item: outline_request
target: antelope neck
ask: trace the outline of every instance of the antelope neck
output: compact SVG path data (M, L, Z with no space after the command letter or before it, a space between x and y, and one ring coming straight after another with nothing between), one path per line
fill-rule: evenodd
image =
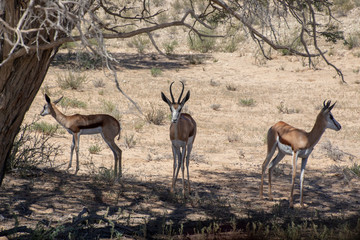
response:
M325 132L326 126L323 125L321 121L317 120L319 119L317 118L315 123L312 129L308 134L308 141L310 146L308 147L313 147L317 144L321 137L324 132Z

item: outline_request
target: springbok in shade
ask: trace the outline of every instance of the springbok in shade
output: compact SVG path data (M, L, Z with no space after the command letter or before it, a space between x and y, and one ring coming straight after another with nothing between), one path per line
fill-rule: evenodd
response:
M297 161L298 157L302 158L300 180L300 203L301 207L304 207L303 196L303 192L304 172L308 158L316 145L327 128L328 128L338 131L341 129L341 125L336 121L331 112L336 103L331 106L331 101L326 102L326 99L323 103L323 107L316 119L314 126L310 132L295 128L286 123L281 121L272 126L268 131L267 138L267 155L262 165L262 172L260 190L260 197L263 198L263 188L264 176L267 166L268 168L268 175L269 199L272 200L271 187L271 177L272 171L277 164L282 160L285 155L292 155L292 182L289 203L291 208L293 205L293 195ZM276 149L278 149L278 153L274 159L270 162L271 159Z
M100 133L103 138L113 152L115 161L115 167L114 171L115 177L115 181L118 181L121 176L122 171L121 168L122 151L116 144L114 140L118 134L118 140L120 139L121 127L119 121L113 117L109 115L103 114L87 115L83 115L77 114L69 116L63 114L55 105L62 99L62 97L52 103L48 95L45 94L46 103L40 115L42 116L49 115L53 116L59 124L63 126L73 137L72 141L70 159L69 164L67 169L71 168L74 149L76 153L76 166L75 175L79 169L79 149L80 135L96 134Z
M189 100L190 95L190 91L188 91L185 97L181 100L182 95L184 91L184 84L185 83L181 82L182 86L182 90L177 102L175 102L174 97L172 91L172 86L174 82L170 83L170 94L172 101L167 98L163 92L161 92L162 100L168 104L170 108L172 114L172 118L170 128L170 139L172 143L172 149L174 161L173 166L173 173L171 193L175 191L175 185L180 168L181 166L182 172L183 194L184 198L185 196L184 164L185 158L186 155L186 163L188 186L188 193L189 195L191 190L190 186L189 169L189 164L190 156L196 134L197 129L195 120L191 116L190 114L184 113L181 112L183 108L185 103Z

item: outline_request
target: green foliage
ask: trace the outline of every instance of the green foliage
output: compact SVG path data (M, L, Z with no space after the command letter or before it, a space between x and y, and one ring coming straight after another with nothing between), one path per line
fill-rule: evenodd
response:
M169 55L173 54L176 46L178 46L178 42L176 40L172 40L174 41L164 43L163 46L165 50L165 52L168 56Z
M60 88L62 89L66 89L79 90L83 85L83 84L87 82L87 78L85 74L81 74L75 73L71 71L68 71L67 75L65 74L62 76L58 76L57 82Z
M86 103L76 99L72 99L65 97L64 96L60 102L59 101L60 106L64 107L81 108L85 109L87 106L87 104Z
M145 53L145 49L147 49L149 44L150 44L150 40L146 37L139 35L139 36L132 38L130 44L129 42L129 47L135 47L140 55Z
M162 70L158 68L151 68L151 74L153 77L157 77L161 75L162 75Z
M356 175L360 177L360 164L355 163L350 167L347 168Z
M346 44L348 48L351 49L360 47L360 32L356 32L352 33L347 37L345 41L345 46Z
M207 37L201 37L201 38L197 35L189 35L188 40L188 44L191 50L193 50L198 51L202 53L206 53L210 51L215 49L215 45L216 43L215 38ZM207 30L206 30L202 33L204 34L211 35L212 33L211 31Z
M115 175L114 174L114 170L105 168L106 167L100 167L91 175L95 176L93 177L96 182L100 181L103 182L108 183L112 183L114 180Z
M253 98L244 98L246 99L241 99L239 100L239 104L242 106L250 107L255 106L256 102Z
M43 134L51 136L55 134L58 128L58 126L56 123L55 125L51 124L41 121L42 122L35 122L30 125L31 130L39 132Z
M121 114L117 107L113 102L104 100L103 99L102 104L103 105L102 109L104 112L105 113L113 116L115 119L120 120L121 120Z
M97 154L101 151L101 147L100 146L96 144L97 145L93 145L89 147L89 152L92 154Z

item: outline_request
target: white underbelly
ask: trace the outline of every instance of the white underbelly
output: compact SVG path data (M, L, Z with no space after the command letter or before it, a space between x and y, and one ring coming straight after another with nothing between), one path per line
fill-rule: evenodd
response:
M291 146L284 144L282 144L279 140L279 136L277 139L278 150L287 155L292 155L292 151L293 153ZM310 155L313 150L313 148L309 148L307 149L303 149L298 151L298 157L302 158L306 158Z
M80 134L82 135L86 135L97 134L102 132L102 127L96 127L98 128L83 129L80 130Z

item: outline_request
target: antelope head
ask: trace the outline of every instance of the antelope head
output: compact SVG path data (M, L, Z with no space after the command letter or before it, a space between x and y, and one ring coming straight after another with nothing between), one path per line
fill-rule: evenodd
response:
M50 112L53 111L53 107L52 104L56 104L62 100L63 96L61 97L57 100L53 102L51 102L51 100L47 94L45 94L45 99L47 103L45 104L41 113L39 114L42 116L44 116L52 113Z
M185 97L181 100L182 95L184 91L184 84L182 81L182 90L177 102L178 103L175 102L174 97L172 91L172 86L174 82L173 81L170 85L170 94L172 101L171 101L167 98L163 92L161 92L161 94L162 100L168 104L172 113L172 123L176 123L180 116L181 112L182 109L184 105L189 99L190 95L190 91L188 91Z
M324 120L327 128L334 129L332 130L339 131L341 128L341 126L336 120L333 116L331 112L336 103L336 101L332 106L330 100L326 102L326 99L323 103L323 107L320 113L319 112L319 116L323 117Z

